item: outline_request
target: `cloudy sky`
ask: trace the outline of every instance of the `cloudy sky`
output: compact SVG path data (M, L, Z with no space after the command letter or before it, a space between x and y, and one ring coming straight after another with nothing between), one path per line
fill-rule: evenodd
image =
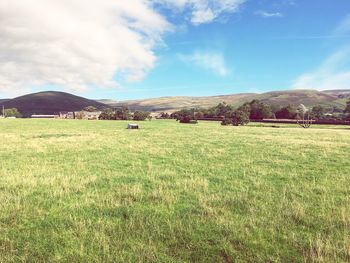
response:
M0 97L11 97L35 91L50 90L61 90L92 98L128 99L180 95L196 96L290 89L350 89L350 0L158 0L0 0Z

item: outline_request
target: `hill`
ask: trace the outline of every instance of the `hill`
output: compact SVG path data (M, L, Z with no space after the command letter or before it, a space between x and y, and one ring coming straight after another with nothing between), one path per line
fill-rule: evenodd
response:
M10 99L0 99L0 104L5 102L9 100Z
M33 114L53 114L58 113L62 111L78 111L88 106L93 106L99 109L105 108L107 106L105 104L92 100L70 94L69 93L52 91L43 92L35 93L18 97L10 100L6 100L1 104L8 108L16 108L25 116L29 116Z
M264 93L247 93L224 95L201 97L195 97L183 96L154 98L138 100L118 101L107 99L95 101L63 92L50 91L31 94L11 99L6 99L0 100L0 104L8 108L16 108L25 116L29 116L33 114L53 114L62 111L78 111L88 106L94 106L99 109L110 107L128 106L131 111L140 110L159 112L163 111L168 112L172 112L184 108L206 108L214 106L221 102L225 102L233 105L237 107L244 103L254 99L258 99L270 105L278 107L285 106L289 104L296 106L302 103L309 107L316 105L322 105L327 108L335 108L344 109L346 102L350 96L350 90L331 90L327 91L305 90L291 90L287 91L276 91Z
M254 99L258 99L270 105L277 106L285 106L289 104L297 106L302 103L303 104L310 107L316 105L322 105L326 107L330 107L344 108L347 97L350 97L350 90L327 91L305 90L293 90L289 91L276 91L259 94L257 93L248 93L203 97L188 97L184 96L178 97L166 97L137 100L122 101L117 103L107 103L108 105L116 107L122 105L127 106L132 110L143 110L160 112L161 111L166 111L170 112L185 108L205 108L217 105L218 103L223 102L237 106Z

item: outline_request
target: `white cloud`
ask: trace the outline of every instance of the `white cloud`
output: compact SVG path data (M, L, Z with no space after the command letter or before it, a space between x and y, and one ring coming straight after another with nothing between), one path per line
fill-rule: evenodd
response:
M155 0L155 1L164 5L164 4L168 7L176 11L190 11L190 20L194 25L198 25L211 22L218 18L221 15L225 13L234 13L238 11L240 6L247 0Z
M283 14L279 12L269 12L261 10L257 11L254 14L259 16L267 18L276 17L283 17Z
M295 89L312 89L321 90L344 89L350 89L350 42L347 45L339 49L328 57L319 67L312 71L301 75L294 82L292 86ZM333 33L330 37L335 38L340 37L344 34L350 32L350 14L344 19L342 20L336 28Z
M213 72L218 75L223 77L229 75L230 71L226 65L224 57L222 53L215 52L211 52L195 51L194 53L190 55L186 55L180 54L178 55L179 59L183 61L192 65L200 67Z
M295 89L313 89L320 90L343 89L350 89L350 47L346 47L337 52L333 54L325 61L324 61L320 67L313 71L302 75L294 82L293 87Z
M110 0L1 0L0 5L0 91L20 92L34 86L55 85L71 90L83 90L89 87L114 87L118 86L115 79L124 78L130 81L140 80L154 67L157 58L154 49L158 44L162 44L162 37L165 32L171 30L172 26L155 6L160 5L179 9L181 14L192 13L191 20L194 25L213 21L221 14L227 12L235 12L244 0L220 0L216 1L202 0L130 0L126 1Z

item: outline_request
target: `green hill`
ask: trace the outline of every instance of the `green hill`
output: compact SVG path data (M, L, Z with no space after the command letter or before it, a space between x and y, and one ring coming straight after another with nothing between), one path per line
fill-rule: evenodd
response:
M118 102L114 100L108 99L96 101L73 95L68 93L52 91L42 92L27 95L11 99L6 99L0 100L0 105L4 105L7 108L16 108L25 116L29 116L33 114L54 114L63 111L78 111L88 106L94 106L99 109L107 107L113 107L128 106L132 111L141 110L159 112L163 111L168 112L172 112L184 108L206 108L214 106L221 102L225 102L233 105L237 107L244 103L254 99L258 99L270 105L280 107L290 104L296 106L302 103L309 107L316 105L322 105L328 108L336 107L344 110L346 102L350 96L350 90L337 90L327 91L305 90L290 90L288 91L276 91L258 94L259 93L247 93L201 97L194 97L184 96L155 98L138 100L120 101Z
M331 91L301 90L293 90L289 91L276 91L259 94L257 93L247 93L228 95L201 97L188 97L184 96L178 97L166 97L137 100L122 101L117 103L107 103L114 107L123 105L127 106L132 110L141 110L154 111L158 112L163 111L172 112L184 108L205 108L217 105L218 103L223 102L237 106L254 99L258 99L270 105L279 106L285 106L289 104L296 106L302 103L303 104L309 107L316 105L322 105L329 108L333 107L344 108L347 97L350 97L350 90L336 91Z
M73 95L68 93L52 91L43 92L35 93L18 97L13 99L7 100L1 104L8 108L16 108L25 116L29 116L33 114L56 114L62 111L78 111L88 106L93 106L99 109L105 108L107 106L104 104L96 101Z

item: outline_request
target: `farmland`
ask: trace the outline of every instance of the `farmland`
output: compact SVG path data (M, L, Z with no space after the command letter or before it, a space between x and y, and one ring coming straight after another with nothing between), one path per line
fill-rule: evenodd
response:
M141 130L131 131L126 129L127 122L120 121L18 120L0 120L0 262L346 262L350 261L350 187L349 178L350 156L350 126L314 126L307 130L294 125L281 125L277 128L266 124L252 124L242 127L224 127L215 122L201 122L197 125L180 124L172 120L140 122Z

